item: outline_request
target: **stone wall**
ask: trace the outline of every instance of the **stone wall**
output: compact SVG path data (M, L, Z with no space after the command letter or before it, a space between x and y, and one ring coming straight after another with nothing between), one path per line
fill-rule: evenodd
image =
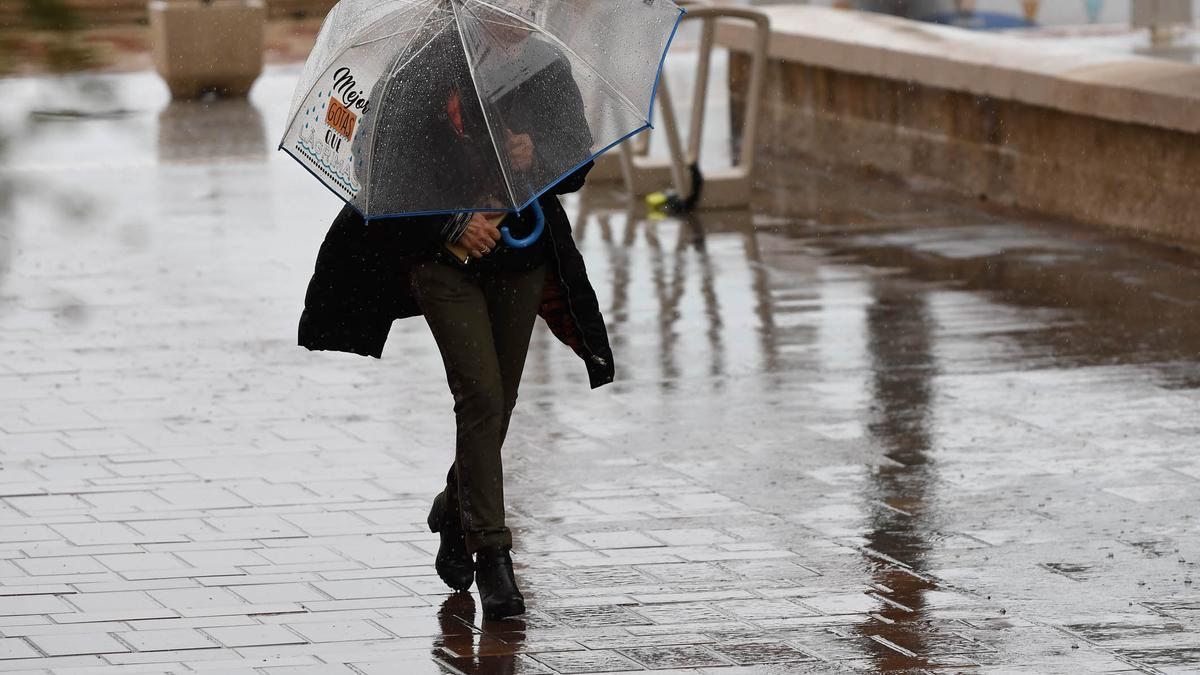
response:
M838 68L836 62L810 63L816 59L773 58L768 66L759 139L763 170L769 170L769 159L804 154L831 162L868 167L899 176L905 180L1002 204L1200 247L1200 152L1200 133L1130 120L1137 114L1136 104L1104 116L1104 86L1098 83L1094 114L1087 114L1088 105L1053 106L1033 103L1028 89L1019 96L988 95L975 87L952 88L925 83L920 76L897 78ZM734 129L740 128L748 79L749 57L736 50L731 60L730 83L734 101ZM1148 113L1156 104L1147 96ZM1073 95L1086 97L1086 88Z

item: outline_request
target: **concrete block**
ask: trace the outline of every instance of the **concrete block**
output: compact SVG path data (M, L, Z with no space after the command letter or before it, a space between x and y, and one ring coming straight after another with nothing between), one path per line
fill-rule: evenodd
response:
M263 47L266 10L263 0L218 0L208 3L179 0L154 0L148 4L154 63L159 74L164 77L174 99L195 99L210 90L224 96L245 96L263 69Z

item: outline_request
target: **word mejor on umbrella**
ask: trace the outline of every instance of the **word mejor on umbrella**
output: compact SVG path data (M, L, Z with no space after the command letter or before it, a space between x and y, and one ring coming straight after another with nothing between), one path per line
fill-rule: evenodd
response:
M583 164L624 139L650 126L655 88L665 55L683 12L672 0L341 0L326 17L295 91L281 147L345 202L359 210L367 220L404 215L482 211L518 211Z
M348 67L343 66L334 72L332 91L324 121L328 128L325 135L325 143L336 152L341 146L342 138L349 140L353 137L358 117L367 113L369 100L360 89L356 88L357 83Z

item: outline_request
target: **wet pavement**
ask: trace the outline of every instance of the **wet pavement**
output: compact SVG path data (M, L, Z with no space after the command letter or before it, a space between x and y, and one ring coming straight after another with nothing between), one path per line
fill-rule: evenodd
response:
M449 596L431 568L436 541L422 523L452 450L452 414L435 346L420 319L396 323L382 361L298 349L294 330L315 253L338 204L274 146L296 69L272 68L247 103L171 105L153 75L0 81L6 136L0 198L0 671L38 673L210 672L215 673L580 673L634 671L726 673L925 672L1200 672L1199 530L1200 433L1200 263L1188 254L922 195L886 181L802 165L769 167L753 210L653 220L613 189L595 184L568 204L618 355L618 382L590 393L579 361L538 325L505 460L517 562L531 611L521 619L483 622L472 596Z

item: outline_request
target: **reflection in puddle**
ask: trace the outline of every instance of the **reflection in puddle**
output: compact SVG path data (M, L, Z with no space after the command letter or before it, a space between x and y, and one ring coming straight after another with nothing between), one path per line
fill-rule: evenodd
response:
M16 246L15 220L12 213L12 198L16 188L16 180L15 176L5 171L0 171L0 294L3 290L5 279L11 268ZM7 161L8 149L10 142L8 129L0 122L0 165ZM0 312L4 312L7 303L0 301Z
M643 203L605 192L603 186L580 195L579 215L574 219L575 236L583 248L602 304L614 349L622 353L623 365L640 379L652 380L664 394L678 390L682 379L701 378L716 390L722 388L728 375L766 368L770 373L778 363L770 290L751 216L747 211L719 212L667 219L650 218ZM650 343L644 339L646 331L654 335Z
M861 632L877 641L871 645L877 669L885 672L932 666L926 658L926 622L924 593L935 585L922 576L925 553L931 545L926 513L933 505L937 476L929 452L934 363L932 320L923 294L916 288L889 280L877 280L872 286L872 299L866 311L867 347L871 360L872 417L868 429L888 461L871 470L864 497L869 505L871 529L865 536L865 550L885 556L868 558L876 588L884 601L876 613L882 620L873 619L860 625Z
M162 212L169 217L194 218L217 218L216 234L221 235L221 228L237 221L259 225L271 225L265 165L268 159L267 134L263 114L255 103L247 99L213 99L193 101L173 101L159 112L156 150L161 169L155 174L159 184L156 194Z
M266 131L263 117L257 106L247 99L215 99L195 101L173 101L159 113L158 154L160 162L196 162L216 160L264 160L267 152Z
M542 672L529 669L530 664L519 657L526 639L526 620L522 617L513 617L501 620L484 619L481 625L476 626L476 610L474 596L469 593L458 593L448 597L438 610L437 619L442 633L434 639L433 654L437 660L450 666L457 672L473 675L514 675L527 672Z

